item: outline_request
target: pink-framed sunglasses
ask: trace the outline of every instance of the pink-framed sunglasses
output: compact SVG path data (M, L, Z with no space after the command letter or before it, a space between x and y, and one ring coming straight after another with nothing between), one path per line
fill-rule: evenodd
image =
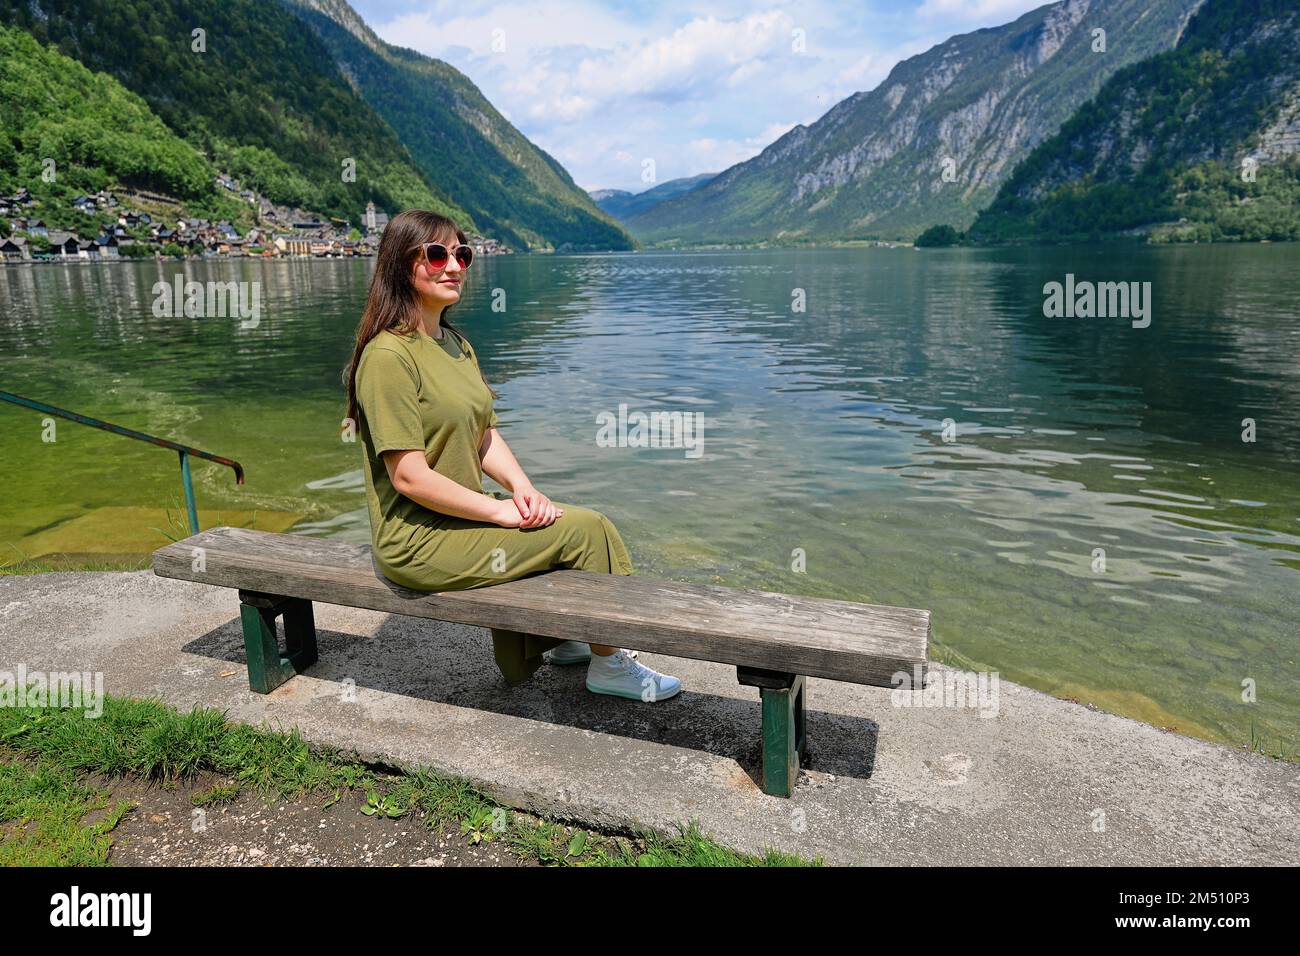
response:
M445 244L434 242L427 242L417 247L422 253L429 266L435 269L444 269L453 254L462 269L468 269L473 260L474 254L473 250L469 245L460 244L450 249Z

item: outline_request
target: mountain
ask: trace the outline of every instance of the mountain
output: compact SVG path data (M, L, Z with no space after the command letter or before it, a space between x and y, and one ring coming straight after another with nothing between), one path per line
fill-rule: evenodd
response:
M96 192L118 182L133 187L159 191L188 200L214 196L213 167L195 148L175 135L149 108L147 104L108 75L93 73L81 64L40 43L23 31L0 26L0 101L5 105L0 117L0 195L30 187L37 197ZM53 160L49 175L44 175L47 160Z
M1033 10L1007 25L957 36L897 65L876 89L847 97L810 126L796 126L754 158L730 168L705 185L634 218L627 226L639 240L659 244L823 240L877 237L910 239L933 222L967 226L1022 157L1052 133L1118 69L1171 48L1199 0L1065 0ZM1104 52L1094 50L1104 38Z
M625 190L610 189L590 191L589 195L599 208L617 220L626 221L647 211L662 202L675 198L703 185L715 177L718 173L706 173L668 181L636 194Z
M96 234L103 222L116 219L116 208L106 217L96 207L78 208L72 200L125 186L134 207L174 217L198 217L249 225L255 215L249 204L214 183L218 171L200 151L173 132L145 101L105 73L96 73L21 30L0 25L0 164L0 197L29 192L32 208L20 207L24 217L42 220L48 229L74 232L85 239ZM49 242L38 234L26 236L36 250L43 249ZM13 231L9 219L0 219L0 236ZM160 194L173 200L162 204L143 197Z
M1176 49L1117 72L1094 98L1024 160L968 232L975 241L1089 239L1140 231L1157 240L1300 239L1300 7L1292 0L1258 0L1254 4L1208 0L1190 22Z
M0 0L0 19L27 32L94 71L106 73L140 97L168 128L209 157L213 163L275 202L320 211L356 221L368 199L389 210L419 205L456 216L472 226L474 220L416 167L408 151L388 125L344 80L323 44L294 14L278 5L255 0L23 0Z
M469 79L448 64L381 41L344 0L282 0L306 21L352 89L393 129L430 182L437 182L454 203L469 211L481 230L516 247L538 249L631 249L635 244L627 232L594 204L556 160L530 142L498 112Z

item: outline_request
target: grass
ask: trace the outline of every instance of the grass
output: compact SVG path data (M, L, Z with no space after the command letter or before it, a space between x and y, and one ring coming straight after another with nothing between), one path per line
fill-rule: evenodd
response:
M0 576L25 575L69 571L86 572L111 572L144 570L151 567L151 556L146 554L134 557L124 556L121 560L89 561L74 556L68 559L35 559L19 554L8 563L0 564Z
M151 566L151 556L144 556L136 560L129 559L121 561L89 562L78 560L71 562L65 566L58 562L47 562L24 560L14 564L0 566L0 576L14 576L68 571L87 572L114 572L148 570Z
M513 811L467 782L426 769L391 770L365 765L334 749L309 747L297 731L279 732L232 722L220 711L201 707L184 714L159 701L106 696L102 717L88 720L81 711L55 708L0 708L0 864L106 865L112 830L131 806L119 804L95 824L81 823L87 814L107 809L107 794L79 782L86 775L138 779L169 788L195 779L200 773L213 772L231 781L194 794L190 801L199 806L229 803L245 791L287 799L318 799L330 807L352 791L367 794L362 813L393 818L414 815L432 830L457 829L469 843L500 842L522 860L546 865L621 866L788 866L821 864L771 850L758 857L737 852L706 839L693 821L667 837L644 828L625 834L587 830ZM6 752L35 768L7 763Z
M121 801L110 807L108 793L82 784L74 772L49 761L36 761L34 766L0 761L0 866L101 866L106 865L112 841L111 832L131 808L130 802ZM107 810L99 821L87 824L85 817Z
M1252 753L1270 757L1276 760L1295 763L1300 761L1300 756L1297 752L1294 743L1284 743L1280 735L1275 743L1270 743L1267 734L1260 730L1257 721L1252 721L1250 731L1250 740L1246 748Z
M193 532L189 525L188 513L176 500L164 506L167 528L152 528L170 542L174 543L190 536ZM254 528L255 526L255 511L254 513ZM221 520L218 516L218 525Z

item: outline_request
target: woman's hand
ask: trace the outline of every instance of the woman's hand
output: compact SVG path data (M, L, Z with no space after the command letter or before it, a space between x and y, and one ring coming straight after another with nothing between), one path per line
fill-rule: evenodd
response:
M508 528L518 528L523 519L514 501L510 499L493 499L497 502L491 519L492 523Z
M563 510L558 508L544 495L530 485L521 485L514 488L512 502L521 517L520 523L512 527L529 528L548 526L563 514Z

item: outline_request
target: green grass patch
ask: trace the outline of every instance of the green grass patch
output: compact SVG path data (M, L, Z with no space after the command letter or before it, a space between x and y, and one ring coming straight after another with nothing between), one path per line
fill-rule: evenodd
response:
M51 761L9 762L0 757L0 866L102 866L107 864L112 831L132 806L127 800L111 806L108 792L81 783L76 773ZM84 819L90 814L100 814L100 819L88 824Z
M499 841L522 860L547 865L646 866L807 866L810 861L773 851L757 857L734 851L706 839L693 821L669 838L645 829L629 834L610 834L571 827L506 808L467 782L426 769L388 771L363 764L338 750L309 746L297 731L280 732L229 721L223 712L201 707L184 714L159 701L106 697L102 717L88 720L80 710L52 708L0 708L0 747L37 765L37 773L18 767L0 779L0 863L101 864L107 860L111 831L129 804L89 827L78 823L87 813L106 808L106 793L79 784L82 775L141 779L166 788L193 781L200 773L215 773L226 780L190 797L196 807L230 803L246 789L270 798L318 798L330 807L350 793L365 793L362 814L393 819L414 815L432 830L457 829L470 844Z
M82 572L116 572L145 570L151 567L151 555L144 555L137 557L124 557L120 560L87 560L79 556L71 555L60 557L44 556L38 559L19 557L8 563L0 564L0 577L71 571Z

